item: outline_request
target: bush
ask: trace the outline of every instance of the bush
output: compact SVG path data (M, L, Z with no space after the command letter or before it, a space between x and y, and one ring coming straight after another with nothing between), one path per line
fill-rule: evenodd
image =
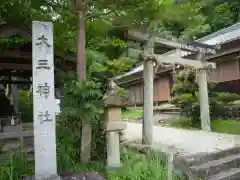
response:
M216 93L216 100L223 103L224 104L228 104L233 102L236 101L240 100L240 96L239 94L231 93L221 92L223 93Z
M59 143L63 146L69 146L75 149L75 153L79 154L80 152L82 121L91 121L93 131L92 132L92 159L98 159L105 158L106 151L105 136L103 129L103 125L104 121L103 111L102 107L103 103L102 93L100 84L88 79L89 80L82 81L81 83L77 81L77 79L74 73L70 73L66 74L62 74L63 86L61 89L61 92L64 97L63 101L61 103L61 112L57 122L58 126L58 132L57 138ZM75 161L79 160L78 156L72 156L73 159L76 158Z
M69 155L74 151L71 147L63 146L57 146L58 164L58 172L65 173L69 173L73 172L78 173L93 172L97 172L104 177L109 180L121 180L125 179L130 180L145 180L156 179L163 180L167 179L167 169L165 161L165 157L158 153L152 152L145 154L136 153L135 151L132 151L124 147L121 148L121 159L123 163L123 168L118 172L107 173L106 169L106 165L104 161L98 161L92 162L86 165L83 165L78 162L73 161ZM0 169L0 180L18 180L25 176L30 176L34 174L34 163L27 161L26 155L19 153L11 154L8 162L1 164ZM172 180L179 180L184 178L174 176Z
M195 75L193 71L185 72L187 71L181 71L175 78L174 84L172 90L172 91L175 96L172 100L171 103L180 108L184 112L186 112L186 115L191 119L193 126L197 126L196 125L200 126L200 111L199 92L199 88L197 83L195 80ZM224 114L224 107L231 105L232 103L233 102L240 99L240 95L231 93L217 93L213 92L214 87L214 83L210 82L208 83L209 107L210 114L211 118L221 116Z
M33 101L32 92L31 92L28 90L20 90L18 91L19 95L19 111L21 114L22 122L33 122Z

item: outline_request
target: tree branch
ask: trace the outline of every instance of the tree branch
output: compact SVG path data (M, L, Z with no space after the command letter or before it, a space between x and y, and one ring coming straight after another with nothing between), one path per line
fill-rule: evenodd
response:
M113 11L115 10L109 10L108 12L98 13L92 13L86 16L86 20L92 19L95 18L102 18L100 17L108 15L115 12Z

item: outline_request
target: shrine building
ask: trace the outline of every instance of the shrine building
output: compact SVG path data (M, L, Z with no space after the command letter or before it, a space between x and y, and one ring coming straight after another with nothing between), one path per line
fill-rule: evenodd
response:
M213 45L220 44L222 49L216 54L207 56L207 62L216 62L216 68L209 72L209 80L217 83L216 87L216 91L221 92L225 92L240 93L240 23L236 24L196 40L198 42L209 45ZM134 105L141 106L143 103L143 64L140 65L125 74L121 76L116 77L116 82L121 86L125 88L129 91L129 101ZM171 88L173 84L173 66L170 65L163 68L159 68L156 73L154 79L154 102L157 103L167 102L167 101L171 100ZM158 54L170 55L177 52L175 50L171 50L166 47L162 46L163 47L155 47L155 51L161 51L159 52L154 52ZM185 51L181 51L181 55L185 58L196 59L195 55L193 53L190 57ZM139 41L139 39L135 39L131 37L125 37L129 40L135 41ZM182 69L182 66L176 65L174 69Z

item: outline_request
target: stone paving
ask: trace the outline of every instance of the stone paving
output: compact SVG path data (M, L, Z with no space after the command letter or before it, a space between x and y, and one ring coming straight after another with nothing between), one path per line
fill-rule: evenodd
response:
M177 149L180 154L187 155L201 153L214 152L231 148L239 144L240 140L240 135L232 135L200 131L202 130L186 130L159 126L155 126L154 129L153 136L154 136L153 140L156 144L160 143L167 146L173 146ZM124 139L129 140L127 141L137 140L141 139L142 133L142 125L138 123L131 123L127 122L127 127L124 132Z

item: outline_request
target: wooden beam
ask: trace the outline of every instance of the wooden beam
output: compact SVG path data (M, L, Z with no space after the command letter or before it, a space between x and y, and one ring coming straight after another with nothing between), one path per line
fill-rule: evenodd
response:
M32 60L32 53L30 52L14 51L1 51L0 54L0 59L8 58L21 59L25 59L33 61ZM55 57L57 58L61 58L59 59L67 61L74 63L76 63L76 58L72 56L60 54L59 53L55 53Z
M214 55L210 55L205 58L208 60L220 57L220 56L224 56L232 53L236 53L236 52L240 51L240 47L236 47L238 48L232 48L228 50L220 52Z
M18 35L22 36L25 40L30 41L31 41L31 33L28 32L28 29L19 28L19 26L7 25L1 25L0 34L0 36L10 37L13 36Z
M19 138L22 136L25 137L32 137L34 135L33 132L34 131L23 131L22 134L18 132L3 133L0 133L0 140L8 139Z
M4 80L0 80L0 84L32 84L32 82L30 81L18 81Z
M28 64L21 64L7 63L1 63L0 61L0 70L32 70L32 65Z
M0 53L0 57L1 59L6 58L12 58L17 59L15 58L20 59L27 59L32 60L32 53L30 52L14 51L1 51Z
M191 42L187 43L183 42L178 42L170 40L169 40L155 36L154 39L155 44L162 44L167 46L170 47L187 51L196 53L197 52L202 51L206 51L206 53L211 54L216 54L216 50L220 48L218 47L212 46L197 42ZM142 33L138 31L134 31L130 30L128 32L128 37L140 41L148 41L149 37L149 34L145 33Z
M119 85L127 84L133 82L134 82L133 84L135 84L135 82L134 81L142 80L143 78L143 71L140 71L140 75L137 77L133 77L129 79L130 78L128 78L124 80L115 80L115 82ZM170 69L166 69L159 71L157 71L156 74L157 75L164 73L169 73L167 72L172 71L172 68L168 68ZM154 79L157 79L158 77L159 76L154 76ZM128 77L127 75L126 77ZM121 79L123 79L122 77Z
M229 54L235 53L239 51L240 51L240 47L236 47L238 48L234 48L224 51L216 53L218 54L210 55L209 55L205 58L208 60L214 59L219 57L221 56L225 56ZM131 48L128 48L127 51L127 55L130 57L134 58L138 58L139 56L139 50ZM240 56L238 57L235 58L240 58Z
M0 71L0 76L11 76L26 77L31 77L32 76L32 72L30 71L26 71L22 72L18 71L17 72L5 71Z

